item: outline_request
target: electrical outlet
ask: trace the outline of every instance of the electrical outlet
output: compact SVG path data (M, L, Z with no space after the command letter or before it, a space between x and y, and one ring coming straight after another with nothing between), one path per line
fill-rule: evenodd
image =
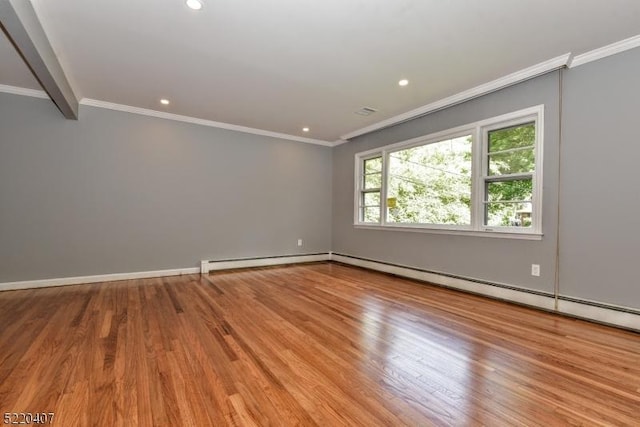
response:
M302 239L298 239L297 244L299 245L297 246L301 246L303 245L303 241Z
M532 264L531 267L531 275L534 276L540 276L540 265L538 264Z

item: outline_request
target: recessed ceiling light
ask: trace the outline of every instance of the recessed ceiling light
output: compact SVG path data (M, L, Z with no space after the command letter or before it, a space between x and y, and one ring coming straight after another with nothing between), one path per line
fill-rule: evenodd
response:
M310 129L307 127L305 127L301 130L303 130L303 132L309 132Z
M160 103L164 105L169 105L170 101L166 99L162 99L161 98Z
M186 0L186 5L190 8L194 10L198 10L202 9L203 5L201 1L199 0Z
M409 82L407 79L403 79L398 82L398 84L401 86L407 86Z

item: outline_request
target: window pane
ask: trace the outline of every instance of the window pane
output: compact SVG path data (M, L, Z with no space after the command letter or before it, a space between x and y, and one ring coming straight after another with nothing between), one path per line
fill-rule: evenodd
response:
M376 189L381 187L381 173L374 173L372 174L364 175L364 189Z
M532 213L532 203L528 202L523 203L487 203L486 208L485 225L492 226L501 226L522 227L524 228L533 226L531 217Z
M395 207L388 209L388 221L398 223L412 223L462 225L470 224L471 211L470 207L472 154L471 156L472 139L470 135L407 149L391 153L389 160L388 197L396 199Z
M533 172L535 168L534 148L526 148L526 149L490 155L489 158L489 175L504 175L509 174Z
M364 206L374 206L379 207L380 203L380 193L378 192L370 192L368 193L363 193L364 197Z
M531 178L527 179L496 182L486 182L486 200L490 202L503 201L515 201L532 200L533 187Z
M367 174L377 172L381 172L382 168L382 158L380 157L375 157L377 158L368 159L364 161L364 173Z
M529 123L521 125L495 130L489 132L489 152L501 151L521 147L534 146L535 142L535 123Z
M380 208L378 207L365 207L367 208L363 208L363 222L373 222L378 223L380 220Z

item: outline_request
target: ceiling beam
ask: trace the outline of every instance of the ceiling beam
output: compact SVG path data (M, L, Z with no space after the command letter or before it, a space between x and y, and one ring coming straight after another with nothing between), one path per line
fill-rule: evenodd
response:
M69 83L32 5L29 0L0 0L0 25L45 91L67 119L78 119L78 101Z

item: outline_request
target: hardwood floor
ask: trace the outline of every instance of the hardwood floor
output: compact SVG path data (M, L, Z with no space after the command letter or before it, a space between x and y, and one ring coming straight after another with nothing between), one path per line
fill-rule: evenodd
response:
M640 335L342 265L326 263L155 279L149 279L0 293L0 416L7 412L55 412L53 425L139 426L308 425L330 426L345 425L444 425L469 426L640 425Z

